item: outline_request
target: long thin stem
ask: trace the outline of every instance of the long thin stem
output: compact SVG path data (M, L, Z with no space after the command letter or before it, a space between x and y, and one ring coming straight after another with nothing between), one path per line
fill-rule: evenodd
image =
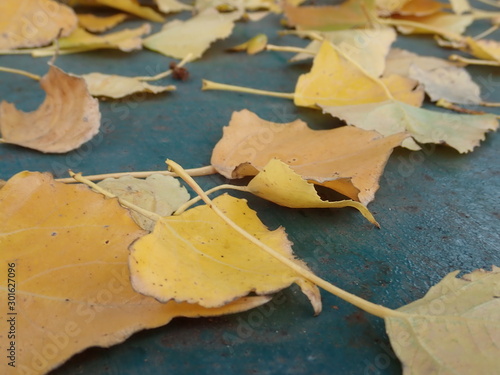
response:
M0 71L10 73L21 75L25 76L38 81L41 79L41 76L22 70L18 69L0 66Z
M217 191L225 189L235 190L240 191L249 192L248 187L246 186L239 186L228 184L223 184L215 187L204 192L207 196ZM198 194L198 196L190 200L178 208L172 215L179 215L182 213L194 204L201 200L201 198Z
M76 174L70 171L70 175L77 181L82 183L90 187L96 191L110 198L117 198L120 204L139 213L148 218L156 222L162 217L155 213L142 208L134 204L111 193L97 185L88 179L84 177L79 173Z
M449 31L441 28L428 25L414 21L402 20L387 18L389 19L379 19L379 22L383 24L395 26L403 26L422 29L441 35L449 39L457 41L461 41L465 38L462 35L455 33Z
M197 183L183 170L181 166L170 160L166 160L169 167L179 175L201 198L218 216L232 228L244 237L292 269L297 273L320 287L346 301L369 313L381 318L392 317L401 317L406 315L399 312L373 303L347 292L331 284L317 276L310 271L302 267L279 253L250 234L243 229L226 216L213 202L205 193Z
M268 45L267 44L266 50L277 51L283 52L302 53L313 55L316 55L316 52L303 48L290 46L289 46Z
M99 181L108 178L117 178L125 176L129 176L137 178L145 178L153 174L159 174L167 176L172 176L176 177L177 175L170 171L161 170L159 171L150 171L128 172L111 173L86 176L85 178L90 181ZM204 166L206 167L195 168L186 170L186 173L194 177L210 175L217 173L216 169L212 166ZM69 183L73 183L76 181L72 178L61 178L55 180L59 182Z
M158 74L154 76L146 76L134 77L137 79L143 81L155 81L166 77L173 73L173 69L170 69L166 71ZM185 66L191 59L193 54L191 53L190 53L184 57L176 66L180 68L181 67Z
M202 82L202 90L219 90L226 91L239 92L251 94L269 96L276 97L288 99L294 99L294 93L286 93L274 92L265 90L253 89L239 86L224 84L219 83L203 79Z
M500 26L498 25L493 25L493 26L481 33L473 37L474 41L475 40L481 39L496 31Z
M480 2L494 7L499 7L500 9L500 2L496 2L493 0L477 0Z
M454 54L449 56L450 61L451 60L473 65L479 65L496 66L500 66L500 62L496 61L489 60L473 59L467 58Z

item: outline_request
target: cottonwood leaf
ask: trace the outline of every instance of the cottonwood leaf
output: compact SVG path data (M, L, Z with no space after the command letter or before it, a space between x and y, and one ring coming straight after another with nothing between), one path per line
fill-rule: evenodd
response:
M180 185L179 181L171 176L165 176L158 174L153 174L143 180L128 176L121 177L117 179L111 178L106 179L98 183L97 185L115 195L151 212L155 212L161 216L169 216L183 204L188 201L190 197L186 189ZM153 230L155 222L139 213L131 211L132 219L142 228L149 231Z
M349 124L367 130L374 130L386 136L402 132L408 132L418 143L435 143L440 144L444 143L462 153L467 153L485 139L485 133L490 130L497 130L498 122L495 115L470 115L452 114L419 108L394 100L390 100L382 103L367 104L348 106L323 106L323 111L344 120ZM402 146L415 150L421 149L415 142L405 141Z
M55 181L47 174L23 172L13 176L0 192L0 254L3 274L8 275L8 267L15 268L16 296L14 310L9 311L7 302L0 307L0 319L5 322L10 317L7 313L16 311L16 368L9 367L7 359L0 362L0 372L7 375L28 374L41 375L60 365L73 355L91 346L107 347L121 342L139 330L161 326L177 316L193 317L218 315L245 310L266 302L264 298L240 300L218 309L207 309L194 304L180 304L173 302L162 304L133 290L129 278L127 245L145 233L131 219L127 210L121 207L115 199L106 199L81 185L67 185ZM8 281L6 277L0 280L0 294L3 301L7 301ZM2 350L7 354L7 338L3 337Z
M111 75L94 72L80 76L84 79L88 86L89 92L94 96L101 96L115 98L122 98L132 94L142 92L156 94L168 91L173 91L177 88L173 85L159 86L161 85L152 85L141 80L140 77L128 77L116 75Z
M439 12L426 16L421 17L415 16L395 16L394 18L398 20L403 20L421 23L429 26L438 28L456 34L463 34L468 26L472 24L474 20L473 15L460 15L443 12ZM398 25L397 28L402 34L433 34L436 33L428 28L423 28L404 25L405 26Z
M424 96L423 90L416 88L416 81L400 76L394 75L377 80L372 77L361 68L339 54L333 45L329 41L324 41L314 59L311 71L300 76L295 87L294 102L297 106L302 106L316 108L320 106L346 105L382 102L388 99L390 95L413 106L420 106Z
M0 49L9 50L18 48L37 47L47 45L59 36L68 36L77 26L77 19L73 10L67 6L55 1L49 0L19 0L15 1L4 1L2 5L2 10L0 13ZM40 22L40 17L45 17L45 21Z
M348 29L358 27L366 27L369 23L366 12L374 12L374 5L372 0L367 1L363 0L348 0L339 5L327 6L304 6L296 7L284 1L283 10L289 26L295 27L299 30L311 30L326 31Z
M314 188L313 184L308 182L299 175L288 165L277 159L271 159L264 167L250 182L247 187L248 191L255 195L285 207L296 208L334 208L353 207L360 211L362 215L375 225L379 226L374 217L365 206L358 202L350 200L332 201L325 201L321 199Z
M241 11L221 14L214 9L210 8L187 20L188 21L175 20L166 24L161 31L148 37L144 41L144 46L149 49L176 58L184 58L187 54L192 54L192 59L199 58L209 47L215 40L228 37L231 33L234 27L234 22L241 17Z
M377 133L351 127L343 127L327 130L312 130L301 120L283 124L270 122L262 119L247 109L233 113L229 126L223 128L223 137L214 148L211 163L218 172L228 178L240 178L244 176L255 175L272 159L276 158L287 164L304 179L319 185L326 186L366 205L374 199L375 193L379 186L378 182L388 158L394 148L401 144L408 135L398 134L386 139Z
M466 70L447 60L442 59L430 56L421 56L406 50L398 49L392 49L387 57L387 64L384 74L388 75L395 74L406 76L417 81L422 85L432 101L436 101L440 99L444 99L453 103L464 104L477 104L481 103L480 88L477 84L473 82L471 77Z
M500 343L500 268L493 266L492 271L477 270L461 278L455 278L460 271L455 271L447 275L422 298L398 309L403 315L385 318L387 332L395 352L403 364L404 375L417 374L465 374L497 374L500 364L498 353Z
M30 148L47 153L62 153L74 150L97 134L99 129L101 116L98 103L89 93L84 79L66 73L55 66L51 65L48 72L40 81L40 85L46 93L46 98L39 108L32 112L24 112L19 110L11 103L3 101L0 105L0 132L4 142Z
M157 5L160 11L164 13L171 13L178 12L186 10L191 10L194 8L190 5L188 5L176 0L154 0Z
M163 22L164 20L162 15L151 8L146 6L142 6L139 1L133 0L69 0L69 3L74 6L75 5L91 6L102 5L123 11L154 22Z
M93 14L77 14L78 22L80 26L89 31L98 33L106 31L116 26L124 21L129 16L123 13L120 13L109 16L101 17L103 16L96 16Z
M386 57L392 44L396 39L396 33L392 27L382 27L377 29L349 30L343 30L319 33L322 37L338 47L340 51L357 63L367 72L375 77L381 76L384 71ZM319 52L322 42L314 40L305 48L315 54ZM300 53L291 59L291 61L296 61L313 58L312 54Z
M261 295L274 293L296 283L309 298L317 315L321 310L321 300L318 288L291 269L234 230L209 207L203 204L176 216L170 216L159 219L152 233L141 238L131 246L130 267L132 286L140 293L151 296L162 302L172 301L194 303L208 308L221 306L251 292ZM235 223L264 243L302 267L307 268L305 263L295 258L292 252L291 245L282 227L270 232L258 218L256 212L247 207L246 200L233 198L225 193L212 201Z

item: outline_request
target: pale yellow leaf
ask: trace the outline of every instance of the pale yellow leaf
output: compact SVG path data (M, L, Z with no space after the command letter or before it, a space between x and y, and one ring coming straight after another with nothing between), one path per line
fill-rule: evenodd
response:
M235 231L209 207L204 205L189 210L177 216L171 216L159 219L152 233L141 238L132 245L130 261L131 280L135 290L164 302L171 301L195 303L205 307L218 307L251 292L261 295L272 294L296 282L310 299L317 315L321 310L321 302L318 288L272 256ZM214 199L214 203L235 223L264 243L302 267L307 268L305 263L295 258L292 252L291 245L282 227L270 232L259 219L255 212L248 207L245 200L234 198L225 194Z
M77 14L78 20L79 25L90 32L94 32L98 33L106 31L114 27L124 21L128 17L126 14L121 13L113 15L103 17L101 16L96 16L93 14Z
M74 150L97 134L100 126L101 115L99 109L98 101L91 96L83 78L67 74L57 67L51 65L47 74L40 81L40 85L46 93L46 98L38 109L28 113L18 110L13 104L3 101L0 105L0 132L4 142L15 144L48 153L62 153Z
M173 13L188 10L192 10L193 6L185 4L185 3L175 0L155 0L156 3L160 11L164 13Z

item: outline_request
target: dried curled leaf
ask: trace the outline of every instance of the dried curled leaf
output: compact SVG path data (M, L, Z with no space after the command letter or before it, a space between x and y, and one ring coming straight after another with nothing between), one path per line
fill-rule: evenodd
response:
M180 58L184 58L187 54L192 54L192 59L200 58L209 47L215 40L228 37L231 33L234 27L234 22L242 16L240 11L222 14L211 8L210 8L187 20L188 21L175 20L164 25L163 29L159 32L150 36L144 40L144 47L171 57Z
M293 208L334 208L353 207L360 211L362 215L375 225L379 226L374 217L365 206L360 203L351 200L331 201L325 201L320 198L314 188L314 185L304 180L301 176L294 172L292 168L278 159L271 159L264 167L250 182L247 187L248 191L255 195L283 206Z
M240 178L244 176L255 175L272 159L276 158L287 164L305 180L328 187L364 204L371 202L379 186L378 182L389 156L394 148L400 145L407 135L399 134L386 138L375 132L369 132L351 127L341 127L336 129L315 131L311 129L301 119L290 123L282 124L266 121L246 109L233 114L229 125L223 129L224 134L213 150L211 164L223 175L228 178Z
M266 302L268 298L260 297L237 300L232 304L216 309L207 309L195 304L162 303L133 291L129 278L127 245L145 233L131 220L127 210L121 207L115 199L106 199L81 185L66 185L55 181L47 174L23 172L11 178L0 192L0 254L2 270L6 275L8 264L15 263L16 285L16 368L9 367L7 360L0 362L0 373L8 375L28 374L41 375L60 365L73 355L91 346L107 347L121 342L137 331L164 325L177 316L193 317L221 315L246 310ZM1 278L0 283L0 295L3 301L7 301L7 278ZM10 317L7 303L0 305L0 319L5 322Z
M177 88L172 85L162 86L149 84L136 77L128 77L116 75L110 75L99 73L91 73L80 76L86 81L90 93L94 96L103 96L118 99L136 93L143 92L156 94L168 91L173 91Z
M420 106L424 98L423 90L415 89L416 81L403 77L395 75L378 80L371 76L360 67L343 57L330 42L324 41L321 46L319 51L314 60L311 71L299 77L295 88L294 103L298 106L302 106L316 108L321 105L333 106L338 105L357 104L381 102L389 99L389 95L414 106Z
M51 65L48 72L40 81L40 85L46 93L46 98L38 109L28 113L18 110L13 104L3 101L0 105L0 132L4 142L14 144L48 153L62 153L74 150L97 134L99 129L101 116L98 103L89 93L84 79L67 74L60 69Z
M492 271L477 270L460 278L456 278L459 271L452 272L431 288L423 298L398 309L403 315L385 318L387 332L395 352L403 364L404 375L417 374L496 374L499 368L498 349L500 345L500 268L493 266Z
M153 174L143 180L128 176L121 177L117 179L111 178L106 179L98 183L97 185L113 194L151 212L154 212L162 216L169 216L183 204L191 198L185 188L181 186L178 180L170 176L165 176L157 174ZM153 230L155 222L137 212L131 211L132 219L142 228L149 231Z
M235 231L207 206L203 205L189 210L178 216L165 217L158 221L152 233L141 238L131 246L130 266L132 286L140 293L151 296L162 302L171 301L195 303L205 307L219 307L251 292L261 295L276 292L296 282L311 301L316 314L321 311L321 300L318 288ZM214 199L214 203L231 219L242 228L289 259L306 268L305 263L295 258L292 253L291 244L282 227L270 232L258 218L255 212L248 207L245 200L234 198L225 194Z
M490 130L497 130L498 122L495 115L463 115L440 112L414 107L402 102L392 100L380 103L345 106L323 106L323 111L344 120L349 124L367 130L374 130L386 136L402 132L408 132L417 141L421 143L435 143L440 144L444 143L454 148L461 153L466 153L473 150L485 137L485 133ZM415 142L404 142L402 146L415 150L421 149Z
M38 47L46 45L50 43L60 35L65 36L69 35L77 27L77 19L75 14L71 8L52 0L17 0L15 1L4 1L2 5L2 10L0 13L0 49L5 50L20 48Z
M123 13L119 13L114 15L103 17L92 14L77 14L79 25L85 29L91 32L103 32L108 30L123 22L128 16Z

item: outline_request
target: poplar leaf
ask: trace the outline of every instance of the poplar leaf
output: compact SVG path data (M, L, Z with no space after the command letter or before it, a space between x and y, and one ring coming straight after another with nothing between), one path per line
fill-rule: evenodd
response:
M165 304L135 292L130 283L127 248L132 241L145 234L131 219L127 210L121 207L115 199L106 199L81 185L67 185L55 181L47 174L21 172L9 180L0 192L0 253L2 272L7 275L8 266L15 269L16 299L12 311L6 303L0 305L0 320L7 322L9 312L16 312L16 368L10 367L7 360L0 361L0 373L7 375L29 374L42 375L59 366L73 355L91 346L107 347L122 342L135 332L164 325L177 316L192 317L221 315L246 310L266 302L270 298L258 297L236 300L231 304L215 309L207 309L195 304L170 302ZM0 297L7 302L8 283L7 277L0 279Z

